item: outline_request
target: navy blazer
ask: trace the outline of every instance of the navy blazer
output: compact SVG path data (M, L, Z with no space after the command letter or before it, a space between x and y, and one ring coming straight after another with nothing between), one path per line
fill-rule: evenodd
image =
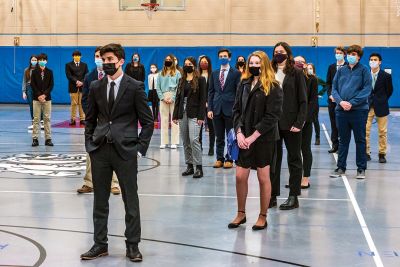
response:
M82 91L82 102L81 100L83 110L86 115L88 107L88 102L89 88L92 81L98 80L98 72L97 68L95 68L89 73L85 75L83 88Z
M393 92L392 77L391 75L382 70L380 70L374 87L369 98L369 102L370 108L373 107L376 117L382 117L386 116L390 113L389 110L389 105L388 101Z
M241 73L237 70L231 67L230 67L223 89L221 88L219 79L220 73L220 69L214 70L209 78L208 103L208 110L213 112L214 116L218 116L222 114L226 116L232 116L232 109L235 101L236 93L237 88L241 77Z

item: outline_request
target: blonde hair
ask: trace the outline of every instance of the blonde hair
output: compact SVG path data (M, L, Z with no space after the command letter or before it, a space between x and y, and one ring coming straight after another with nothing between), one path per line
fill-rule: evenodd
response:
M252 56L255 56L261 59L261 64L260 71L261 69L260 77L260 81L263 87L263 89L265 93L265 95L269 95L271 88L272 87L278 85L279 83L275 78L275 73L273 69L270 61L266 53L262 51L255 51L249 55L246 64L246 68L244 73L242 76L242 80L251 78L253 76L249 71L249 62Z
M171 59L172 63L171 67L169 67L170 69L170 76L175 76L177 69L175 63L175 56L172 54L170 54L165 57L164 61L169 57ZM161 74L162 76L166 76L167 70L168 70L166 66L164 65L162 69Z

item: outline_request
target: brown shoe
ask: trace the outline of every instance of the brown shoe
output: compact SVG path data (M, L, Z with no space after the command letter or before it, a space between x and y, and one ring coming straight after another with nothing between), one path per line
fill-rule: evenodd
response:
M119 195L121 193L119 187L112 187L111 189L111 193L114 195Z
M77 189L77 192L80 194L85 193L89 193L93 192L93 188L89 187L90 186L83 185L81 188Z
M223 167L223 163L224 164L222 161L218 160L214 163L213 169L214 168L219 168Z
M229 169L233 167L233 163L229 161L225 161L227 162L224 162L223 167L225 169Z

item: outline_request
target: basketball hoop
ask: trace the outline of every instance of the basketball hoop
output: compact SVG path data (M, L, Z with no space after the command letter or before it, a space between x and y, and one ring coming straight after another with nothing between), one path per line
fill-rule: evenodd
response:
M157 3L142 3L141 5L145 12L146 12L148 19L151 19L152 18L152 14L158 10L159 4Z

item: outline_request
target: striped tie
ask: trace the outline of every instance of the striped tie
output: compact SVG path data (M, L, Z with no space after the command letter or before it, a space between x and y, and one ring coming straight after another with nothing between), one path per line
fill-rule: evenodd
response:
M219 79L221 87L221 90L223 90L224 84L225 80L224 82L225 74L224 76L225 69L221 69L221 73Z

